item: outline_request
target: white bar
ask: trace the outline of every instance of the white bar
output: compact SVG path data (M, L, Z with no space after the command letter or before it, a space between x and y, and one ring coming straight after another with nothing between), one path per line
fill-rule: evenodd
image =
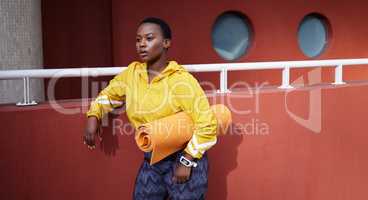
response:
M82 99L86 99L88 98L89 90L89 80L88 82L89 77L88 76L90 75L88 70L84 69L85 70L81 70L81 73L83 76L81 80L82 81L82 85L81 89ZM82 106L83 108L88 107L88 101L82 101Z
M23 103L26 103L27 101L27 82L26 84L27 80L25 76L23 79L24 88L22 89L24 90L23 93L24 91Z
M228 92L228 73L226 72L228 72L226 67L224 67L223 71L224 77L222 78L224 78L223 82L224 86L223 87L224 91L222 92L226 92L224 93Z
M23 77L23 102L19 102L15 105L20 106L24 106L37 105L37 102L33 101L30 100L30 81L29 77Z
M207 64L197 64L183 65L189 72L220 72L220 92L224 93L226 92L230 92L227 87L227 71L248 70L280 69L283 69L282 74L282 84L279 88L284 89L293 88L290 84L290 69L293 68L327 67L337 66L335 69L335 82L332 84L344 84L343 79L343 65L361 65L368 64L368 58L364 58L360 59L336 59L330 60L296 61L259 62L247 63L229 63ZM95 77L100 76L112 76L120 73L128 67L99 67L97 68L72 68L50 69L11 70L0 70L0 80L18 79L23 78L24 84L24 101L17 104L18 105L34 105L38 103L30 100L30 88L29 78L45 78L76 77L86 77L91 76Z
M226 80L227 82L226 78L227 80L227 72L225 67L222 67L221 71L220 72L220 93L225 93L227 89Z
M223 74L224 73L220 72L220 89L216 92L221 93L223 90Z
M345 82L343 80L343 66L341 63L339 66L338 64L335 68L335 82L332 84L338 85L345 84Z
M282 85L278 88L283 89L289 89L293 88L290 84L290 66L289 68L288 66L284 68L282 72Z
M335 66L340 64L345 65L357 65L368 64L368 58L362 59L338 59L328 60L294 61L288 61L266 62L240 63L228 63L212 64L184 65L189 71L196 72L202 72L221 71L222 66L227 65L227 71L248 70L252 70L275 69L282 69L286 67L293 68L301 68L318 67Z
M0 80L3 79L7 80L10 79L17 79L25 77L34 78L51 78L56 76L58 77L62 76L63 77L74 77L93 76L97 77L98 76L112 76L117 74L121 72L127 68L125 67L103 67L99 68L71 68L49 69L40 69L18 70L1 70L0 73Z
M324 67L330 67L340 65L357 65L368 64L368 57L363 59L344 59L324 60L302 61L289 61L267 62L239 63L230 63L208 64L198 64L184 65L189 71L194 72L221 72L223 66L228 66L225 68L229 71L246 70L280 69L284 69L285 67L294 68ZM125 67L101 67L99 68L77 68L55 69L44 69L22 70L4 70L0 71L0 79L17 79L25 77L36 78L51 78L56 75L64 77L82 77L81 70L87 70L89 75L96 76L106 76L115 75L127 68Z
M25 103L27 104L30 103L30 82L29 77L26 77L26 99Z

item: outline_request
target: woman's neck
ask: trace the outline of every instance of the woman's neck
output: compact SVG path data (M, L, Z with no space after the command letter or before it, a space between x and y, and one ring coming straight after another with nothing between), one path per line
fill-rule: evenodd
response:
M165 54L161 56L156 60L151 63L147 63L147 66L149 74L158 74L165 69L166 66L168 61L167 57Z

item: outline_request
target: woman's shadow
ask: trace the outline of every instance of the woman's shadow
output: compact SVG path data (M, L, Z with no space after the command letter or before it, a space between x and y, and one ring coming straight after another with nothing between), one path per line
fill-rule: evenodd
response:
M121 107L108 114L102 121L102 139L99 146L101 151L107 156L115 156L118 149L119 150L121 145L124 146L124 151L130 151L128 155L124 155L129 157L131 153L135 154L138 153L134 140L135 129L131 124L128 119L125 112L125 107Z
M217 143L214 148L209 151L209 183L208 192L206 196L206 200L223 200L227 199L227 178L229 174L232 170L236 169L238 165L237 160L238 151L238 147L241 143L243 139L243 134L237 134L235 130L236 128L233 123L225 136L220 136Z

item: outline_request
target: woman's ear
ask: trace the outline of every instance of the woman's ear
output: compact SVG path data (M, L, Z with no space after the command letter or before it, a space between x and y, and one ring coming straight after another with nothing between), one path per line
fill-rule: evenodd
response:
M164 39L163 44L163 45L165 49L169 49L171 46L171 39Z

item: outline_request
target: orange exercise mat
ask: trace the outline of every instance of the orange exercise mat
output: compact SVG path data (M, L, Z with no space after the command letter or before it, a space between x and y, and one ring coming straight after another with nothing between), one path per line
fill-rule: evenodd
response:
M138 146L142 151L147 152L152 152L150 165L156 163L171 154L181 149L184 149L187 143L192 137L194 126L194 124L190 116L184 112L179 112L177 114L160 119L143 125L139 127L135 137L136 142ZM226 134L228 128L232 121L231 113L229 109L225 106L221 104L211 106L211 109L215 115L218 122L218 126L217 133L218 136Z

